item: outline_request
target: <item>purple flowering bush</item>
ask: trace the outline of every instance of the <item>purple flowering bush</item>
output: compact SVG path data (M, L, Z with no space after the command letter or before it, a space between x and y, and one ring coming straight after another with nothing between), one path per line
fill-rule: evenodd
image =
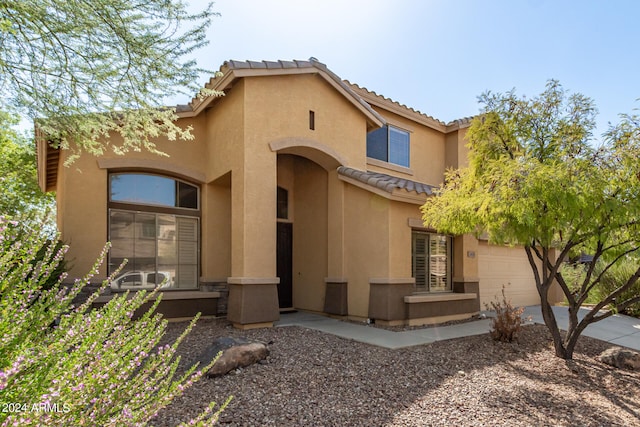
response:
M108 281L84 303L76 307L71 302L96 273L106 256L107 245L89 273L70 287L62 284L66 274L55 277L54 286L49 286L67 250L66 246L47 244L47 239L36 232L24 231L18 224L0 217L0 426L56 426L95 425L132 426L145 425L159 411L201 377L208 367L198 370L195 365L179 376L176 372L179 361L176 351L179 344L194 326L197 316L173 344L162 346L157 345L166 330L167 321L154 311L160 300L155 291L148 293L141 291L129 298L127 294L116 296L100 309L90 309L92 303L107 285ZM216 410L214 402L196 419L188 421L188 425L210 425L215 423L228 401ZM147 301L155 301L151 308L137 319L133 319L134 312Z

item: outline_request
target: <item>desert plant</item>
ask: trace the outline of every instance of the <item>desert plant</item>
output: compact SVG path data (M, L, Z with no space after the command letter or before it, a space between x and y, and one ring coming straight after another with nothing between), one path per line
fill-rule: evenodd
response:
M502 299L497 298L489 304L485 304L487 310L495 311L496 315L492 320L490 335L495 340L503 342L511 342L517 339L523 323L522 315L524 311L524 307L514 307L507 298L505 292L505 287L503 284L502 291Z
M52 286L48 286L68 247L47 243L47 238L34 232L21 230L17 222L9 222L0 217L0 344L0 412L0 426L144 425L159 411L201 377L206 370L197 371L195 365L180 376L176 372L180 358L176 354L178 346L195 324L196 318L173 344L158 346L168 324L155 310L160 300L155 291L148 293L140 292L129 298L127 294L116 296L101 309L91 309L91 305L107 285L109 280L83 304L74 307L72 301L96 273L107 252L107 245L89 273L69 288L61 284L67 274L59 275ZM215 412L213 403L193 424L213 424L222 409ZM133 318L134 313L143 303L154 300L152 307L138 319Z
M591 292L591 295L587 302L602 300L604 296L614 292L625 285L628 280L638 268L640 261L632 257L628 257L604 271L606 266L601 263L596 264L595 274L602 275L600 282ZM614 310L618 300L623 301L628 300L640 295L640 281L637 281L631 286L624 290L609 307ZM640 301L621 310L622 313L636 317L640 316Z

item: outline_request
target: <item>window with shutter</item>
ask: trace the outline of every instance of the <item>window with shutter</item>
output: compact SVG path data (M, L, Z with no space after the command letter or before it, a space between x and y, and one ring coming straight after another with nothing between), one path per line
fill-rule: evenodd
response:
M416 285L416 292L444 292L451 291L451 240L450 236L414 230L412 233L412 272Z

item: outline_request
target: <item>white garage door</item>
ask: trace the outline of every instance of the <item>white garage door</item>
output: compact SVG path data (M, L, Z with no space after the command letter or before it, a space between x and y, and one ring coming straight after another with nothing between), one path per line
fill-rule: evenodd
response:
M501 299L501 291L504 284L507 297L514 306L540 305L540 300L536 288L533 273L523 247L510 247L490 245L485 241L480 241L478 253L479 284L481 309L485 310L485 303L489 303L497 297Z

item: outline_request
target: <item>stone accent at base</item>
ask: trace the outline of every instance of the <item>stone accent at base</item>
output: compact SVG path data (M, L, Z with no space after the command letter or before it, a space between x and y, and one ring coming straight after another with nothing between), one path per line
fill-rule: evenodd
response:
M207 292L218 292L220 296L217 303L217 311L218 315L223 315L227 313L228 300L229 292L228 285L225 279L205 278L201 277L200 280L200 290Z

